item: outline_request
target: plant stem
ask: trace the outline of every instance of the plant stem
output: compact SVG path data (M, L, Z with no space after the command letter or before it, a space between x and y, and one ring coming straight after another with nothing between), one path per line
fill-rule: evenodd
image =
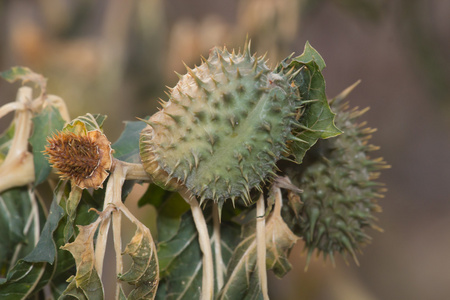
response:
M121 229L121 213L119 210L115 210L112 212L113 234L114 247L116 258L116 273L117 277L122 274L123 270L122 252ZM118 279L116 285L116 289L115 296L116 294L116 299L119 299L120 293L121 283Z
M120 164L121 167L124 168L124 175L127 180L137 180L150 181L151 183L151 178L145 170L142 164L133 163L129 163L115 159L114 160L113 164L118 165Z
M202 287L202 291L201 300L208 300L213 299L214 293L214 273L212 252L211 248L211 244L205 219L202 210L199 205L197 200L194 198L184 198L190 204L194 222L198 232L200 248L203 254L203 268Z
M264 300L269 300L268 293L267 279L266 262L266 257L265 220L265 202L264 196L262 192L256 204L256 226L257 258L257 262L258 274L262 292Z
M108 218L103 219L99 228L98 233L97 239L95 247L95 267L100 278L102 276L104 255L105 255L107 240L110 224L110 219ZM104 201L103 212L105 211L112 202L113 198L113 190L114 182L113 178L115 173L113 172L108 182L106 189Z
M34 181L34 169L33 156L28 150L28 139L31 133L32 121L32 113L28 108L32 95L32 89L29 87L24 86L24 87L19 88L16 98L16 103L21 108L16 110L14 119L15 125L15 130L11 145L7 155L0 167L0 189L1 192L12 187L25 185Z
M50 100L51 105L55 107L59 110L61 116L66 122L70 122L71 119L69 113L67 106L63 99L58 96L54 95L48 95L47 98L49 102Z
M221 244L221 236L220 227L219 212L217 203L214 203L213 210L213 223L214 229L212 238L214 242L215 260L216 269L217 289L220 290L224 283L224 278L225 270L223 262Z
M24 109L25 107L23 103L15 102L10 102L0 107L0 118L1 118L6 115L10 112L17 110Z
M113 185L113 191L112 204L115 205L116 209L112 214L113 222L113 228L114 246L116 258L116 275L119 276L123 271L122 251L121 230L121 213L118 206L124 206L122 202L121 196L122 188L127 172L127 167L121 162L116 162L112 178L111 178ZM121 282L117 280L116 286L116 290L115 294L117 300L120 296Z

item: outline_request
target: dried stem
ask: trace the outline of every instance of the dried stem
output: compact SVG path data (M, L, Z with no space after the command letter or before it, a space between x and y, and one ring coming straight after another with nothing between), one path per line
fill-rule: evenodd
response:
M130 163L114 159L113 165L114 164L120 164L121 167L124 168L124 173L125 179L130 180L141 180L149 182L151 179L147 172L145 170L142 164Z
M119 206L123 206L121 197L122 187L124 183L126 175L127 170L123 163L116 163L111 180L113 184L113 194L112 203L117 209L113 213L113 230L114 246L116 258L116 275L119 276L123 271L122 251L121 232L121 213L119 210ZM121 282L118 280L116 284L116 299L119 299L121 286Z
M28 150L28 140L31 132L32 122L32 113L28 108L32 95L32 89L25 86L18 89L16 100L17 105L10 105L13 106L17 106L18 108L15 113L14 121L15 123L15 131L11 146L5 159L0 167L0 178L3 178L0 182L0 192L15 186L22 186L34 181L34 169L33 156Z
M110 225L110 219L108 218L103 219L99 229L95 249L95 267L99 276L101 277L103 269L103 262L105 254L108 234ZM114 184L113 175L114 177L114 172L113 172L109 181L108 182L106 189L104 202L103 211L106 211L109 205L112 203L114 190L113 188Z
M21 110L25 109L25 107L23 103L15 102L10 102L0 107L0 118L4 117L6 115L11 112L15 110Z
M212 239L214 241L215 261L216 269L217 289L219 290L223 287L224 281L225 267L223 262L221 244L221 233L220 228L219 211L217 203L214 203L213 210L213 225L214 227Z
M63 99L58 96L54 95L48 95L47 98L51 105L55 107L59 110L61 116L66 122L70 122L71 119L69 113L67 106Z
M122 274L123 270L122 252L121 229L121 213L119 210L115 210L112 214L113 224L113 233L114 247L116 258L116 273L117 277ZM119 299L121 284L122 283L118 280L117 279L116 288L116 299Z
M201 300L208 300L213 299L214 293L214 267L211 247L211 243L205 219L202 210L199 205L198 201L194 198L189 199L185 197L185 200L190 204L194 222L198 232L200 248L203 254L203 268L202 287L202 291Z
M265 201L264 196L262 193L256 203L256 228L257 258L258 274L262 292L264 299L267 300L269 299L268 294L267 278L266 263L266 257L265 220Z

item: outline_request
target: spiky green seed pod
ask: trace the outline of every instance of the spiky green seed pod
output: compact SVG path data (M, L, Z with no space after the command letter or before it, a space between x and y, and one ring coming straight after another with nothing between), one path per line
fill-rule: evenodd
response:
M285 76L271 71L263 59L250 55L250 50L247 45L243 54L237 54L216 48L212 50L208 59L194 69L187 68L187 74L179 75L180 79L176 86L170 90L168 102L162 102L162 109L150 118L147 127L141 132L140 150L141 158L145 168L157 184L165 188L179 189L185 188L193 195L201 199L211 199L221 204L227 199L243 198L248 204L250 190L258 187L274 173L275 164L284 153L291 130L291 124L296 122L294 117L296 109L294 103L298 96L296 90Z
M380 183L375 182L379 175L379 170L388 167L382 159L371 159L368 153L379 148L369 144L370 134L375 130L365 127L365 123L358 123L357 119L367 110L349 109L348 104L338 100L332 103L332 107L336 114L336 124L344 133L335 138L327 140L320 140L306 155L304 164L297 167L291 167L288 172L293 182L304 190L300 197L303 203L298 222L298 234L303 237L308 254L308 261L315 249L325 257L329 256L334 264L334 253L350 254L358 264L355 254L362 246L370 242L371 238L366 234L365 229L370 228L378 229L373 213L381 211L376 199L381 197L384 189Z

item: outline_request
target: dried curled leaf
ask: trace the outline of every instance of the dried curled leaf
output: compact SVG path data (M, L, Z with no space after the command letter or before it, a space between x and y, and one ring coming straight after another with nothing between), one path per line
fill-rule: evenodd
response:
M154 299L158 285L159 279L159 271L155 245L149 230L144 225L139 224L135 233L129 244L126 247L122 255L127 254L131 256L133 262L129 270L124 274L119 276L119 279L125 282L132 284L136 286L130 293L127 299Z
M41 95L45 94L47 82L47 79L40 74L34 72L30 69L26 67L19 66L15 66L8 70L3 72L0 72L0 76L9 82L12 83L18 80L22 80L23 83L29 82L33 82L39 87L41 91Z
M109 214L109 211L104 211L95 222L85 226L78 226L80 231L74 242L66 244L60 248L69 251L75 259L77 271L75 276L71 278L71 282L63 294L75 296L80 299L85 299L78 295L83 295L88 299L103 299L103 287L95 267L94 237L101 220Z

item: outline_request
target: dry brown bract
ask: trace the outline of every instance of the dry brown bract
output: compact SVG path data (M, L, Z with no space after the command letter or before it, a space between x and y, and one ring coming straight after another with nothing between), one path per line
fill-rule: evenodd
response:
M94 130L87 133L78 135L71 132L60 132L47 140L48 144L45 149L45 153L49 156L49 163L55 168L62 179L71 181L81 188L103 188L102 184L107 177L112 164L112 152L110 142L103 133L98 130Z

